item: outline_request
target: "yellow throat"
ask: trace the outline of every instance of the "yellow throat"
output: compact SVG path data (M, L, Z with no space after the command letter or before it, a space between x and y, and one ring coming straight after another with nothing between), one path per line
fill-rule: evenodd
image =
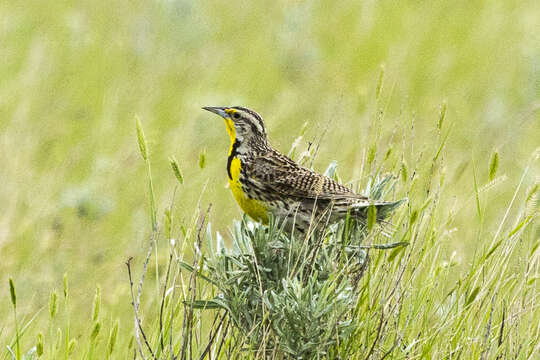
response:
M228 179L231 190L235 199L243 211L256 221L262 221L265 225L268 221L267 207L261 202L255 199L251 199L244 193L240 179L240 175L242 164L241 160L235 154L236 133L233 120L224 118L227 131L230 137L231 143L228 156L227 169ZM228 110L226 111L232 113L236 110Z

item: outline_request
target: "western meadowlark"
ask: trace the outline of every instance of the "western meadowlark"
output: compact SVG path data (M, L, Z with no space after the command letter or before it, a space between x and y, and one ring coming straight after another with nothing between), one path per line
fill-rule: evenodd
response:
M203 109L221 116L225 121L226 129L230 137L230 145L227 163L228 180L234 197L244 212L257 221L267 224L270 214L286 220L288 224L303 232L316 220L325 219L324 223L338 221L348 215L362 223L366 221L368 207L373 204L376 208L377 220L385 218L389 212L398 206L402 201L391 202L373 201L366 197L358 194L328 177L301 166L272 147L269 142L262 117L253 110L237 106L235 107L203 107Z

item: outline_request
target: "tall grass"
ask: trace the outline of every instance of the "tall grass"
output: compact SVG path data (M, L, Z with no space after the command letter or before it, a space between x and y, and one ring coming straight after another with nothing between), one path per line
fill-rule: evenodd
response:
M219 233L213 234L205 213L200 215L198 226L194 223L183 242L193 246L194 259L188 264L173 242L168 264L158 324L148 324L147 331L152 339L146 347L139 345L140 354L151 353L151 357L176 358L353 358L361 359L402 358L533 359L539 354L540 329L537 321L540 311L537 305L539 258L534 215L530 211L537 188L531 188L511 222L508 217L530 167L526 167L507 208L501 210L499 226L492 236L478 239L481 243L467 271L456 276L453 271L460 262L455 252L448 259L443 255L442 244L453 233L452 218L440 213L439 204L446 188L437 159L446 139L441 136L441 144L434 147L434 163L421 165L414 169L418 182L424 180L427 195L420 207L398 210L391 234L353 227L347 222L331 227L327 233L299 238L283 232L278 219L265 226L252 223L246 218L232 225L232 249L225 245ZM495 176L497 155L493 155L488 168L487 184L481 187L474 178L479 222L483 215L482 199ZM369 187L371 194L383 195L384 181ZM397 193L411 193L398 188L411 184L406 177L391 190ZM530 164L538 160L538 150L531 156ZM175 299L175 287L182 289L182 293ZM171 272L178 281L169 283ZM380 242L395 241L389 247Z
M538 28L540 13L537 1L503 2L328 1L312 2L196 2L176 1L112 2L83 0L73 4L61 1L1 2L0 38L0 242L0 359L23 358L140 358L125 262L131 257L135 299L150 240L154 239L139 303L140 322L154 353L181 353L183 339L192 339L185 356L202 355L212 337L210 352L215 355L224 337L221 354L238 350L242 356L256 356L258 347L246 340L242 328L232 325L225 310L196 308L197 301L211 301L224 290L206 281L212 244L232 252L237 220L250 231L263 231L241 219L242 214L224 187L227 140L221 123L199 111L202 105L244 105L259 111L265 117L273 146L286 152L305 165L330 172L354 188L366 190L387 172L396 178L388 199L410 199L394 216L391 239L380 234L377 225L363 242L366 246L408 241L409 246L384 250L368 249L370 261L358 283L354 334L335 342L332 355L380 358L534 358L538 352L538 160L532 154L538 146ZM151 162L141 161L132 118L139 113ZM95 288L101 288L98 320L93 317ZM288 354L275 338L265 347ZM10 277L16 293L16 310L9 292ZM171 173L169 157L173 157L178 171ZM149 164L153 173L151 186L147 174ZM197 269L196 276L180 262Z
M131 289L134 326L123 325L134 332L123 348L114 350L119 336L129 336L129 331L119 333L119 322L101 317L101 289L96 288L86 334L71 339L68 279L64 276L62 304L55 290L49 295L49 331L40 331L35 344L20 350L20 340L34 319L24 321L20 332L19 326L4 358L68 358L77 353L85 359L136 357L153 359L234 358L370 359L403 358L534 359L540 352L540 338L538 296L539 262L537 185L525 190L523 183L540 156L539 149L533 153L516 186L511 201L499 212L500 222L492 231L476 229L477 249L465 271L458 273L454 271L461 260L455 251L448 258L442 247L455 233L453 212L441 211L441 200L450 189L446 184L442 156L446 135L432 148L431 162L418 162L412 170L397 161L391 170L402 175L379 178L380 166L368 168L370 178L362 192L376 198L402 197L407 194L412 201L396 211L390 226L374 226L374 212L364 228L348 220L302 237L286 232L277 218L265 226L244 219L231 223L232 245L227 245L219 232L213 232L210 222L211 206L205 211L198 205L190 222L179 223L170 215L176 201L174 195L160 222L156 218L154 201L150 201L149 213L156 221L149 231L148 252L143 262L126 261ZM487 193L495 182L497 155L493 155L487 168L484 185L473 170L474 193L469 204L476 203L478 224L482 224L489 201ZM137 122L138 141L147 167L148 184L153 184L147 145L141 123ZM159 280L155 294L144 287L145 276L155 275ZM178 162L171 159L171 170L181 187L183 180ZM9 281L13 310L18 309L14 281ZM306 161L317 153L311 146L303 155ZM334 162L326 173L339 179ZM168 256L160 259L159 245L166 247ZM172 238L175 228L181 228L180 238ZM145 305L142 299L145 291L150 302ZM135 264L139 270L138 280L134 278ZM65 320L59 320L61 304ZM421 187L422 198L415 187Z

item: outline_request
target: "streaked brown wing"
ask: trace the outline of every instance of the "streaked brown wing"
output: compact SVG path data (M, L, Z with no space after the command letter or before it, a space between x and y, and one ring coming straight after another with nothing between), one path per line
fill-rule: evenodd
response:
M356 194L351 190L328 177L317 173L309 169L300 166L292 160L284 155L275 151L256 158L246 168L246 175L254 181L259 182L260 186L283 195L300 199L317 199L340 200L352 203L359 200L367 200L363 196Z

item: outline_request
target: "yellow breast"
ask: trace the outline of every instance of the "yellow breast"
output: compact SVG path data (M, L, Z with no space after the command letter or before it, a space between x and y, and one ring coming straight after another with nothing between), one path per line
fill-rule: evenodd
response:
M267 225L268 219L267 207L261 202L257 200L248 198L244 192L241 184L239 180L241 167L242 165L240 159L235 157L230 162L229 172L231 176L229 179L229 184L234 197L244 212L256 221L260 221Z
M235 152L236 134L234 124L231 119L224 119L227 131L230 137L231 143L227 168L229 184L234 197L244 212L248 214L252 218L257 221L260 221L267 225L268 219L267 207L260 201L248 198L244 192L241 184L239 180L242 165L240 159L235 156Z

